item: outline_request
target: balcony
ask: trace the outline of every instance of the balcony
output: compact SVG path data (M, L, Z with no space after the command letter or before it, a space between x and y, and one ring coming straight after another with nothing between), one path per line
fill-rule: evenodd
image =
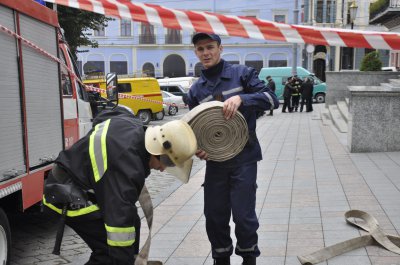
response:
M381 24L385 26L390 29L400 24L400 0L378 0L370 5L370 24Z
M165 44L182 44L182 35L180 34L166 34L165 37Z
M154 35L144 34L140 34L139 37L139 44L156 44L156 39Z

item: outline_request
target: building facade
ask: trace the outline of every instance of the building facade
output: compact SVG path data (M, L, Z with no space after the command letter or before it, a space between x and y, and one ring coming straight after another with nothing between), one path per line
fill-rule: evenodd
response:
M78 65L82 73L86 74L92 72L116 72L120 74L130 74L138 76L170 77L199 76L201 67L193 49L191 38L194 32L183 30L176 30L128 20L115 19L109 22L106 28L93 31L90 38L95 40L99 43L99 48L81 47L77 50L87 51L78 53ZM293 11L295 6L293 1L253 0L254 1L233 0L225 1L183 0L181 1L136 1L138 2L151 3L164 6L168 8L215 12L220 14L244 16L285 23L293 23L294 19ZM292 66L293 58L293 45L289 43L251 39L236 37L221 36L223 48L222 58L233 63L239 63L251 66L258 70L263 67L284 66ZM301 52L297 52L297 65L301 65Z
M353 30L376 31L387 31L387 28L380 25L370 25L369 21L370 11L370 6L373 0L304 0L303 5L304 20L303 24L321 27L339 28ZM360 69L361 61L365 54L372 50L364 48L336 47L323 46L319 45L309 50L313 53L307 53L305 49L303 56L305 58L303 65L311 65L317 76L325 81L324 71L357 70ZM380 57L384 65L388 64L390 50L380 50ZM351 14L350 7L353 3L358 7L353 22L351 19Z
M370 14L370 24L379 24L383 25L388 28L390 32L400 32L400 0L386 0L384 1L378 1L371 5ZM390 53L389 66L394 67L400 71L400 50L391 50Z

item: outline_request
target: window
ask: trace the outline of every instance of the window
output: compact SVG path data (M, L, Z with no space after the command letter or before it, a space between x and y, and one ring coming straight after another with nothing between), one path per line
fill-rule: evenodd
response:
M103 25L98 25L96 30L94 30L94 36L105 36L105 29Z
M62 66L61 67L61 79L62 91L63 95L72 96L73 93L72 88L71 80L68 72L66 68ZM61 59L64 64L67 65L67 63L65 57L65 56L62 50L60 50Z
M153 25L146 23L141 23L141 34L139 38L139 43L142 44L155 44L154 27Z
M118 88L118 92L121 93L133 92L132 91L131 84L129 83L118 83L117 88Z
M153 64L151 63L146 63L143 65L142 72L143 70L143 75L148 76L154 77L155 75L155 69Z
M317 23L332 23L335 21L334 20L335 2L332 0L326 0L326 2L322 1L317 1L316 12L316 18L315 18Z
M286 15L274 15L274 21L280 23L286 23Z
M82 61L77 61L77 66L79 74L82 75Z
M261 60L246 60L245 63L245 65L253 68L258 72L260 72L260 71L263 67L263 61Z
M182 42L182 37L180 31L181 30L172 29L168 29L167 34L165 37L165 43L168 44L181 44Z
M283 76L282 79L282 85L285 85L288 80L290 77L291 76Z
M110 72L114 72L118 74L126 74L128 73L127 68L127 61L111 61L110 64Z
M169 92L173 94L177 93L181 93L181 90L176 86L170 86L169 88Z
M121 22L121 36L131 36L131 20L122 19Z
M93 73L104 74L105 69L104 62L105 61L88 61L84 66L84 73L86 74Z
M287 65L287 60L269 60L268 63L268 67L286 67Z

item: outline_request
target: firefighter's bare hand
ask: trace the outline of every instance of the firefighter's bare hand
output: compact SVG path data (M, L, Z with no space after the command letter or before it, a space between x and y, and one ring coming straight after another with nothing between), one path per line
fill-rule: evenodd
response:
M195 154L196 156L202 160L208 160L208 154L203 150L197 150Z
M233 117L236 113L242 102L241 97L237 95L232 97L231 97L224 101L223 111L224 117L227 120Z

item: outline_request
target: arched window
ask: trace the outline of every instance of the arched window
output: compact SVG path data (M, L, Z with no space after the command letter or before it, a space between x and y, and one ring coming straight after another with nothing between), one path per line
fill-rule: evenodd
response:
M163 65L163 73L164 77L185 77L186 75L186 69L185 62L181 56L175 54L171 54L165 58Z
M105 64L103 56L98 54L92 54L88 56L87 62L83 65L84 74L97 74L104 75L105 69Z
M155 69L153 64L148 62L144 64L142 70L144 75L151 76L151 77L155 77Z
M127 74L128 72L128 64L127 60L124 55L119 54L115 54L111 56L110 61L110 72L114 72L118 74Z
M270 54L268 62L268 67L285 67L289 64L288 63L287 55L283 53L273 53L271 54Z
M239 55L235 54L226 54L222 55L222 58L226 61L232 64L239 64L240 62L240 60Z
M248 66L255 68L258 71L256 72L260 72L260 71L263 66L263 59L261 55L256 53L251 53L253 54L248 54L245 58L245 65Z

